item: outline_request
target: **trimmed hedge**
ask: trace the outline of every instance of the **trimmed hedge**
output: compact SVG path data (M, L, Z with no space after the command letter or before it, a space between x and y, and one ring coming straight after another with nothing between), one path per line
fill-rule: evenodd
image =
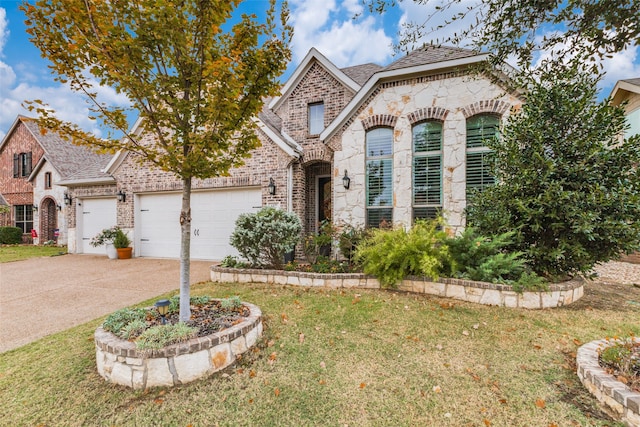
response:
M22 234L23 234L21 229L17 227L0 227L0 244L18 244L22 243Z

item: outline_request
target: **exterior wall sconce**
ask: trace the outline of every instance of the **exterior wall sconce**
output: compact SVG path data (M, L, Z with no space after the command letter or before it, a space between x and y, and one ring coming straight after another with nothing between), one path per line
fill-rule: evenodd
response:
M59 212L60 211L62 210L62 206L59 204L57 204L57 208Z
M120 202L125 202L126 200L126 194L121 190L119 190L116 196L117 196L117 200Z
M70 195L66 192L64 194L64 201L65 205L66 205L70 206L72 203L72 199Z
M347 172L347 170L346 169L343 177L342 180L343 185L345 189L349 189L351 180L348 175Z
M38 206L37 204L33 204L32 209L35 212L39 211L38 210Z
M164 300L158 300L155 304L155 306L162 320L162 324L166 324L166 316L168 312L170 304L170 301L166 299L162 299Z
M271 195L275 195L276 191L276 186L274 181L273 178L270 178L270 180L267 189L268 187L268 193Z

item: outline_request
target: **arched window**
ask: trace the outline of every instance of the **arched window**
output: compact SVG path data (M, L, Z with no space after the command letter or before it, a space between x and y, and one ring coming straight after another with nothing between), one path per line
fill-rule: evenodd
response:
M495 180L491 172L492 153L490 149L485 146L486 140L493 138L498 135L500 119L498 116L487 114L481 114L467 118L466 135L466 188L468 197L473 188L481 191L488 186L493 185Z
M442 153L443 127L440 121L427 121L415 125L412 130L413 150L413 168L412 177L413 199L413 219L426 218L436 218L442 206Z
M379 227L381 222L386 222L391 224L393 213L393 188L392 184L393 164L393 128L379 127L367 131L365 145L366 151L365 155L366 161L366 188L367 216L366 223L368 227Z

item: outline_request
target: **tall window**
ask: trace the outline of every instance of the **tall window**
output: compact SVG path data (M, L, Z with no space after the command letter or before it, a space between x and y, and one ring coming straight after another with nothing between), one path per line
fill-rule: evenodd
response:
M392 184L393 162L393 129L389 128L376 128L367 132L365 144L366 150L366 186L367 216L366 223L368 227L379 227L381 222L385 221L390 224L392 222L393 208L393 189Z
M324 129L324 105L322 101L317 103L309 104L308 109L308 126L310 135L317 135L321 133Z
M467 121L466 145L467 149L466 160L466 179L467 197L474 188L481 191L488 186L494 184L495 180L491 172L492 153L490 149L484 145L486 140L493 138L498 134L499 128L499 117L487 114L482 114L471 117Z
M32 152L15 154L14 153L13 160L13 178L22 177L28 177L32 170Z
M33 228L33 214L32 205L17 205L14 207L15 211L15 226L21 229L23 233L29 233Z
M413 219L426 218L436 218L442 206L442 122L430 121L415 125L412 130L413 140Z
M51 172L46 172L44 175L44 188L46 189L50 189L52 186L52 177Z

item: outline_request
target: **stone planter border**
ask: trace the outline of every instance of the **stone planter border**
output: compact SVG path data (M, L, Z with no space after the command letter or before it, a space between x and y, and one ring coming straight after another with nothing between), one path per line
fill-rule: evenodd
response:
M640 427L640 393L632 391L628 386L618 380L612 375L607 373L599 364L599 352L605 348L616 343L616 341L603 339L590 342L580 347L577 352L577 374L580 380L590 393L595 396L604 407L629 427Z
M160 386L173 386L190 382L225 368L234 362L237 357L255 345L263 330L261 310L255 305L243 302L250 309L250 314L240 323L224 330L204 337L196 338L158 350L142 351L137 349L134 342L123 340L99 327L94 334L96 350L97 371L107 381L136 389L143 389Z
M559 284L550 284L547 291L532 292L528 291L519 293L514 291L510 285L504 285L449 278L444 278L434 281L427 278L409 277L397 286L399 290L451 298L475 303L505 307L533 309L555 308L573 303L583 296L584 289L582 280L577 279ZM376 278L358 273L328 274L275 270L251 269L239 269L214 266L211 269L211 280L215 282L264 283L313 287L381 289L380 284Z

